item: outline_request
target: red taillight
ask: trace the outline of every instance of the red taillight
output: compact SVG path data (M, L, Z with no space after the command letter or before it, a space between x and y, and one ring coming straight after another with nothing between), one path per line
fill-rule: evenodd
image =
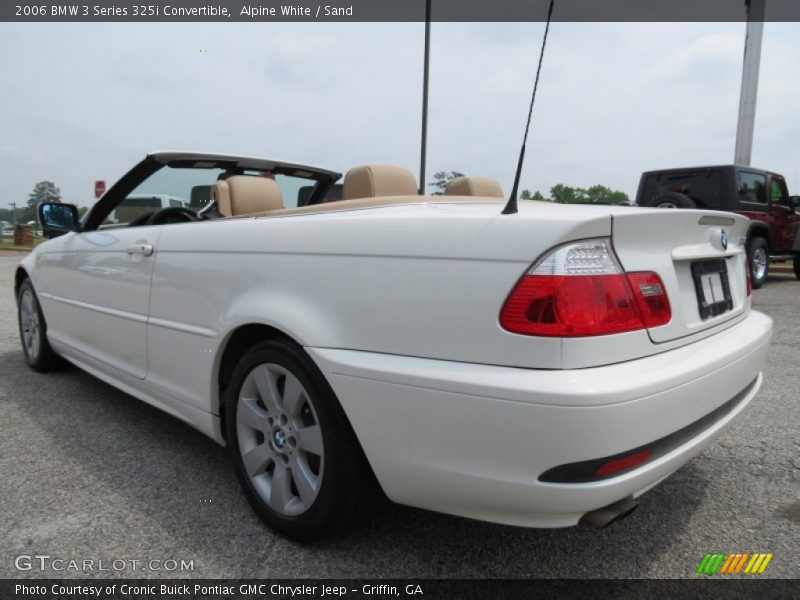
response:
M500 323L506 329L514 333L530 335L567 337L600 335L624 332L662 325L670 321L671 315L670 305L662 282L658 275L650 272L624 273L615 258L607 240L591 240L557 248L543 258L519 281L504 305L500 315Z
M606 462L599 467L596 472L596 476L604 476L628 469L645 462L651 458L652 454L651 449L646 449L629 455Z
M667 324L671 319L671 309L663 283L657 274L650 272L627 273L627 277L632 289L638 310L645 328L649 328Z
M519 283L501 312L501 323L508 331L532 335L555 336L587 336L623 332L642 328L642 322L635 307L633 298L624 275L586 275L580 276L526 275Z

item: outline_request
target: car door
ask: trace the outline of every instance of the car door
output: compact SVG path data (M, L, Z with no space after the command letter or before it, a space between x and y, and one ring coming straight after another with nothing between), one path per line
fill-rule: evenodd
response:
M60 255L60 274L54 293L55 314L53 336L63 343L103 364L135 378L146 379L150 370L148 360L148 324L150 316L151 289L159 240L165 227L196 219L186 207L193 188L200 184L209 188L224 170L207 161L161 153L150 155L112 186L86 216L79 231L64 240ZM174 167L169 164L173 158L179 163Z
M788 192L784 178L773 173L770 177L770 217L769 221L770 231L773 242L772 254L783 254L791 251L800 226L800 216L790 204Z
M147 375L146 330L155 253L161 228L157 225L81 232L64 241L62 260L66 276L59 278L54 300L55 320L59 325L55 335L61 342L98 361L141 380Z

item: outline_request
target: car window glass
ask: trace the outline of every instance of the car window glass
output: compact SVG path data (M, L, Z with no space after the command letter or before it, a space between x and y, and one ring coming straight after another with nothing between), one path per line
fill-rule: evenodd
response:
M284 207L291 208L304 205L310 193L305 191L309 186L310 182L312 184L311 189L313 189L313 181L305 178L300 178L281 174L277 174L275 180L281 189Z
M686 195L696 202L700 207L715 208L720 208L722 204L722 176L720 171L716 169L703 169L701 170L681 171L653 174L648 175L645 180L643 190L643 198L649 199L666 192L676 192Z
M109 214L101 227L117 227L127 225L134 221L140 222L153 212L167 207L188 207L195 211L199 210L209 202L211 195L211 188L224 170L216 168L193 168L185 167L175 168L166 166L149 177L138 186L113 210Z
M773 203L781 204L785 206L789 206L788 195L784 182L779 179L772 179L770 187L770 196Z
M745 172L739 172L739 192L741 200L745 202L763 204L767 204L766 191L766 177L760 174Z

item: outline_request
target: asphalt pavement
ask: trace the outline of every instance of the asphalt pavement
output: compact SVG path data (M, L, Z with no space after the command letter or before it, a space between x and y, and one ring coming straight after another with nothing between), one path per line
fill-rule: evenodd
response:
M727 433L663 483L642 497L639 509L628 518L603 531L580 529L535 530L500 526L384 503L357 531L305 547L282 538L263 526L246 503L222 448L184 424L74 368L51 374L35 374L24 363L18 338L12 283L17 256L0 252L0 534L0 577L171 576L214 578L245 577L586 577L691 578L706 552L769 552L775 555L762 577L800 578L800 294L800 283L790 274L776 274L754 296L755 307L774 317L776 326L761 393ZM69 562L50 564L50 560L93 560L94 571L71 570ZM190 572L167 572L181 559L194 561ZM24 570L29 561L18 556L50 556ZM162 561L154 569L130 561Z

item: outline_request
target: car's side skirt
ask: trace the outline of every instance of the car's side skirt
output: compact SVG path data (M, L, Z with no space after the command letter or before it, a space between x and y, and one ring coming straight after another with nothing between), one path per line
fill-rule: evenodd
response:
M108 384L181 420L224 446L225 442L221 429L221 424L219 416L201 410L155 388L146 382L126 374L89 356L82 352L51 337L50 342L56 352L74 365Z

